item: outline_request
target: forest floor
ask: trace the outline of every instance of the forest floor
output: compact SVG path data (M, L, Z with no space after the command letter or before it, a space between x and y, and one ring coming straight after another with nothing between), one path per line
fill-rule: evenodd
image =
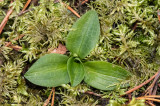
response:
M143 106L147 105L152 106L158 106L160 102L160 84L159 82L160 72L159 68L160 64L160 14L159 10L160 4L159 0L0 0L0 105L36 106L59 105L70 106L134 106ZM65 54L69 54L69 52L66 48L66 41L67 35L71 30L72 25L90 9L94 9L98 14L100 26L100 38L95 49L84 59L88 61L105 61L122 67L126 70L131 73L131 77L127 81L122 83L128 84L128 87L123 88L119 85L116 85L116 89L107 91L99 90L88 85L83 81L75 87L71 87L69 83L55 88L38 86L25 79L24 75L28 70L38 59L46 54L54 53Z

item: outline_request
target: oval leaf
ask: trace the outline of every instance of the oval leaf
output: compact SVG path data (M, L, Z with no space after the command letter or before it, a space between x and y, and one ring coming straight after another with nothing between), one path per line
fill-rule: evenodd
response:
M75 59L76 58L73 57L69 58L69 59L67 63L67 67L68 73L70 78L71 86L77 86L84 78L84 69L83 65L79 60L75 60Z
M105 90L113 90L116 86L118 84L122 81L128 78L130 74L129 72L122 68L113 64L107 62L99 61L89 61L91 62L86 62L84 65L86 73L85 76L84 81L91 86L98 89Z
M34 63L31 67L27 73L26 71L25 78L27 79L31 82L37 85L49 87L54 87L62 85L60 84L65 84L69 83L69 78L67 70L67 63L68 57L64 55L60 54L48 54L42 57Z
M77 55L82 59L86 57L90 52L91 50L95 48L97 41L98 43L100 32L100 28L99 21L97 13L93 10L89 11L85 14L79 19L77 21L73 26L72 29L72 31L70 31L67 37L67 41L66 45L68 50L72 52L72 53Z

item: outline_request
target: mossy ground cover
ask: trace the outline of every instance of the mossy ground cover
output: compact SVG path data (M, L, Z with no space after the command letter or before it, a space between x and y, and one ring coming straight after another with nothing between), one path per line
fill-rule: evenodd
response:
M10 5L11 0L0 0L0 23L1 23L10 7L14 8L13 12L10 17L0 36L0 103L7 104L19 104L28 106L31 105L42 105L49 95L51 88L40 87L30 83L23 76L24 74L33 63L42 56L48 53L50 49L57 48L59 44L65 45L68 32L70 31L72 25L78 18L60 2L60 3L55 0L40 0L36 6L32 4L26 9L31 11L18 15L23 8L27 0L16 0ZM100 22L101 30L100 39L96 47L86 59L87 60L97 60L106 61L120 66L126 69L132 73L131 79L126 82L130 84L130 89L138 85L148 79L158 71L160 63L160 47L159 22L157 12L159 8L160 2L159 0L91 0L84 5L80 5L81 1L71 0L61 1L69 5L82 16L87 10L94 9L98 13ZM119 103L125 104L128 99L125 97L119 97L129 88L120 88L120 85L117 85L117 89L113 91L101 91L93 88L82 82L82 83L75 87L72 87L68 84L56 88L55 105L79 105L83 106L96 105L107 105L109 100L115 100ZM132 94L133 97L141 95L148 86L144 86ZM5 46L7 42L12 42L12 44L21 47L20 49L16 50L10 46L9 47ZM24 35L24 37L15 41L14 39L20 35ZM157 90L157 95L160 93Z

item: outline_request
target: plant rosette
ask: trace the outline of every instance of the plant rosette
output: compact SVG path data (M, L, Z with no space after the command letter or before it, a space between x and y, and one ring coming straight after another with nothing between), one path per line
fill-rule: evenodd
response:
M97 13L93 10L89 10L91 11L86 12L83 16L76 21L72 27L72 29L69 33L67 37L66 48L72 53L69 57L65 55L59 54L47 54L43 56L33 64L29 70L25 73L25 78L29 80L31 82L37 85L48 87L55 87L60 86L63 84L71 83L71 86L76 86L81 83L82 80L92 87L102 90L111 90L115 89L116 85L127 79L130 75L130 73L124 69L119 66L115 65L114 64L102 61L88 61L83 63L82 60L83 59L93 50L98 42L100 34L100 26L98 17Z

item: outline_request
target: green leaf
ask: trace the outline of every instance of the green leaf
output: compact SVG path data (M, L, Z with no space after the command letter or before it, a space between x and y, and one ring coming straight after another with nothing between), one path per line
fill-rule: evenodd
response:
M79 19L77 21L73 26L72 29L72 31L70 31L67 37L67 41L66 45L68 50L72 52L74 55L78 55L81 59L85 58L90 52L91 50L95 48L97 41L98 43L100 32L100 28L99 21L97 13L93 10L89 11L85 14Z
M69 83L69 78L67 70L67 63L68 57L64 55L58 54L48 54L42 57L32 65L32 67L28 70L30 71L26 72L25 77L26 78L31 82L37 85L49 87L54 87L62 85L60 84L65 84Z
M86 72L85 71L85 76L84 81L91 86L98 89L105 90L113 90L116 86L118 84L122 81L123 81L129 77L130 73L124 69L120 67L110 63L101 61L92 61L84 63L85 70Z
M85 73L83 65L80 60L77 60L73 57L69 58L69 59L67 63L67 68L70 79L71 84L72 86L76 86L84 79L84 75Z

